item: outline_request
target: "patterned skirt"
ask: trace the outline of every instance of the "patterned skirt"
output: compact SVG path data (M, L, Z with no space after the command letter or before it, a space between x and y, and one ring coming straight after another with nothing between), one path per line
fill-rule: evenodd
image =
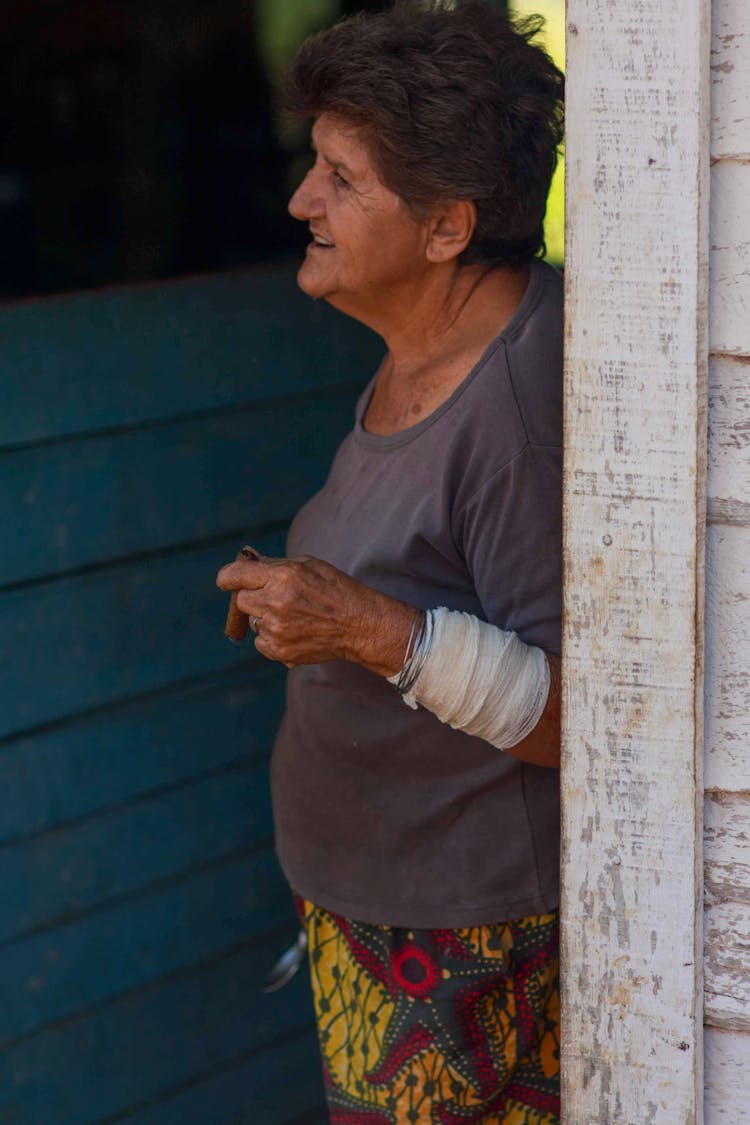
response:
M307 933L313 992L331 1125L559 1125L559 1048L558 912L504 923L459 929L408 930L353 922L298 898L296 904Z

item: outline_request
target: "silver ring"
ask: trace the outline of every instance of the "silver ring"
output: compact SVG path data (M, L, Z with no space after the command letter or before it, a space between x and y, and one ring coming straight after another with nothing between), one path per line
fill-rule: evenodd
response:
M257 634L257 628L258 618L257 616L253 618L252 626L253 632Z

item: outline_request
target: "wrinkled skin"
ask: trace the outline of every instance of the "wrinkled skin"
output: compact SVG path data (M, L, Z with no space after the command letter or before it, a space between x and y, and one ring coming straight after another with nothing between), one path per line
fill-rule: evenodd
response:
M415 611L412 606L365 586L328 563L314 558L281 559L262 557L257 560L239 559L219 570L216 584L226 592L237 591L237 607L249 616L251 623L257 618L255 644L257 651L267 658L285 664L288 668L340 659L355 662L386 677L400 671ZM559 766L560 684L560 659L548 654L551 676L550 693L543 717L528 737L509 751L521 759L544 766Z
M324 112L312 128L316 160L290 202L290 213L310 227L311 241L298 275L299 286L310 296L322 299L379 333L388 347L363 424L371 433L395 433L429 416L457 387L514 312L525 291L529 271L500 269L460 263L476 224L476 207L468 200L443 201L422 218L411 215L401 199L380 181L365 144L355 127L335 115ZM255 646L262 655L291 667L341 659L355 662L384 677L400 671L416 609L363 585L329 564L315 558L279 559L245 557L222 568L216 582L224 591L237 591L237 606L253 621L257 618ZM560 753L560 658L548 655L552 683L545 712L533 732L509 752L538 765L558 766Z
M363 585L328 563L315 558L277 559L263 557L257 561L240 559L222 568L217 577L217 586L226 591L238 590L237 605L252 621L257 618L255 647L262 655L291 667L340 659L354 661L382 675L392 675L400 669L414 613L414 608Z

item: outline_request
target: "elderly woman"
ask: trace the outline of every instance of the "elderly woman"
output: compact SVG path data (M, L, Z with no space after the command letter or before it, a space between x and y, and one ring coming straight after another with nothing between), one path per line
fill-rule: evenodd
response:
M346 20L302 45L288 81L292 109L313 118L314 163L289 205L311 234L298 285L380 333L388 350L358 402L353 430L342 443L324 487L301 510L290 529L287 560L248 556L222 569L217 580L250 619L258 652L289 667L287 708L272 756L272 784L279 859L297 898L309 944L314 999L332 1122L512 1122L543 1125L559 1121L557 939L559 856L559 645L561 602L561 280L541 259L545 203L562 129L562 76L532 38L537 25L518 25L476 0L454 5L424 3Z

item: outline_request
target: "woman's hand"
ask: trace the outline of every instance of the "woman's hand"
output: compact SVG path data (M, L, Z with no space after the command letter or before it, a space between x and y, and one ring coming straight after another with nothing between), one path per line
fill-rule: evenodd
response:
M413 607L363 585L326 562L314 558L280 559L261 556L257 559L241 558L219 570L216 581L221 590L237 592L237 607L248 616L256 634L255 647L262 655L290 667L341 659L357 662L381 675L392 675L400 670L415 611Z
M266 657L291 667L340 659L353 661L381 675L392 676L401 670L415 611L414 607L367 587L326 562L313 558L281 559L247 555L220 569L216 582L223 591L237 591L237 608L247 615L256 633L255 648ZM506 751L524 760L542 766L559 766L560 744L560 657L547 654L551 677L550 690L545 709L534 730L520 743Z

